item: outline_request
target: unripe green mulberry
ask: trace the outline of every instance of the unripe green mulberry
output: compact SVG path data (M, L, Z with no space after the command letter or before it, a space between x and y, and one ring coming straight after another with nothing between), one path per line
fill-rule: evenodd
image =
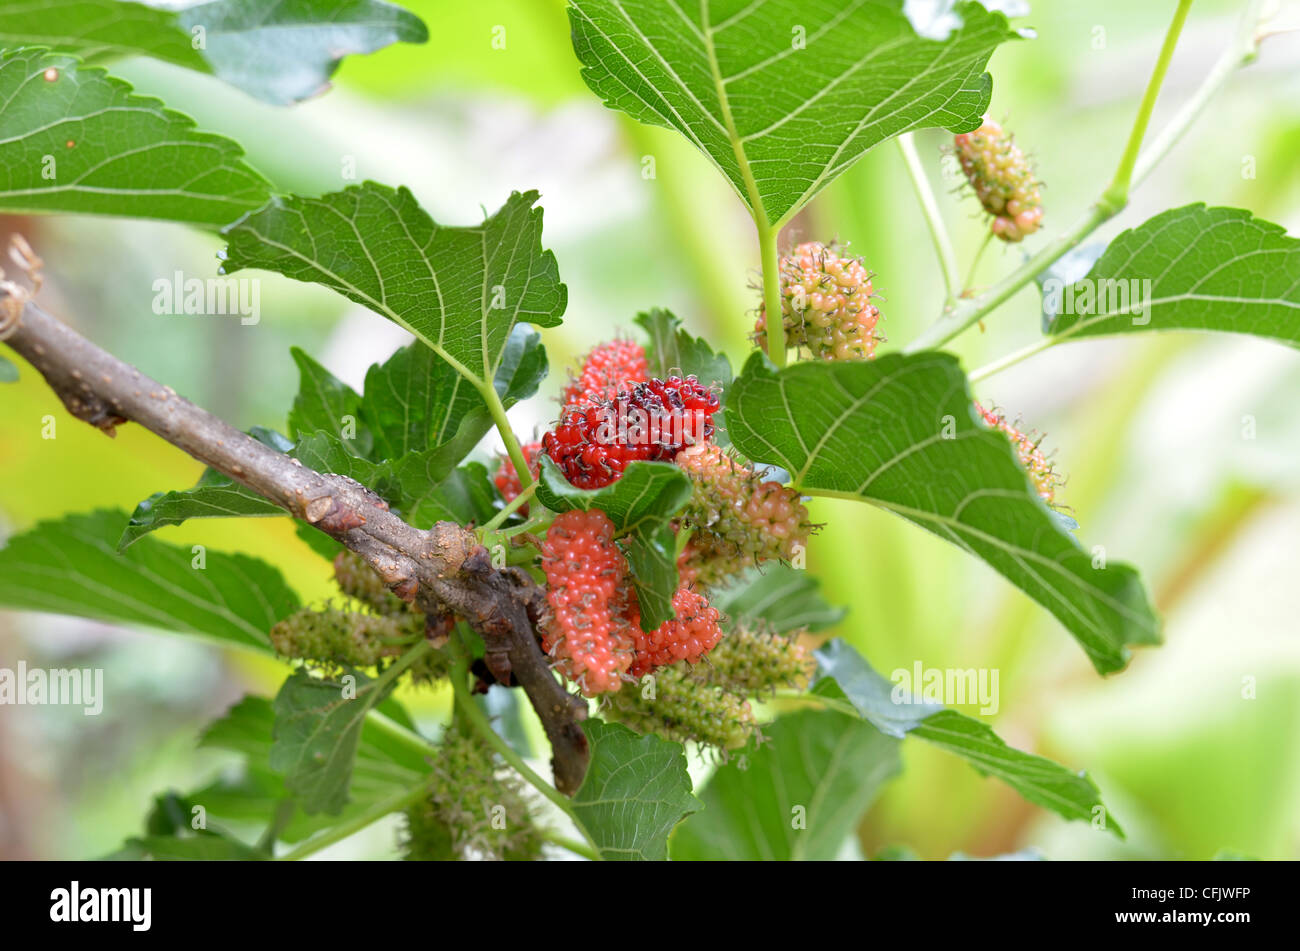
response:
M423 633L423 619L414 614L396 618L330 609L319 611L303 609L277 623L270 629L270 639L277 652L286 657L333 665L355 667L373 667L383 659L398 656Z
M331 668L372 668L385 661L390 661L410 649L425 632L424 618L416 613L408 613L397 618L331 609L321 610L303 609L275 624L269 632L271 642L280 655ZM415 683L430 683L446 677L451 666L446 651L434 650L424 654L411 665L409 673Z
M655 673L607 698L602 714L641 733L654 733L664 738L682 742L691 741L721 750L735 749L745 745L757 729L749 703L741 696L698 679L684 663L658 669Z
M758 563L775 559L792 560L801 546L805 545L812 526L797 491L767 479L738 462L717 445L707 444L682 451L674 461L691 476L695 492L681 516L683 527L694 530L681 565L686 578L708 586L719 583Z
M987 119L978 130L954 136L955 150L964 173L985 211L993 217L991 228L993 234L1007 242L1018 242L1039 229L1043 214L1041 206L1040 185L1025 155L1014 143L1013 136L1007 133L995 122Z
M783 323L787 345L806 348L815 358L833 360L854 360L870 358L881 338L875 331L881 313L871 302L873 291L871 277L859 258L841 256L837 247L816 242L798 244L791 254L781 257L779 262ZM760 348L766 348L766 303L760 305L756 340Z
M413 608L406 602L392 593L361 555L346 549L337 554L333 563L336 582L343 593L369 607L379 614L396 616L411 612Z
M782 635L771 632L758 625L743 624L730 631L708 656L707 662L694 669L694 676L743 695L760 697L782 688L803 689L809 684L816 669L815 657L799 642L797 635Z
M517 776L497 766L492 750L473 737L463 735L453 724L447 728L432 761L429 796L408 809L400 842L407 860L484 859L519 861L541 858L544 839L534 822Z

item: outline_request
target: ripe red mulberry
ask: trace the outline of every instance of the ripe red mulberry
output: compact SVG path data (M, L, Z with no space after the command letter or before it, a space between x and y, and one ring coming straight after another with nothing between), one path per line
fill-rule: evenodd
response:
M542 630L543 648L554 658L561 673L589 696L618 690L633 660L633 632L627 616L626 560L613 541L614 525L602 511L560 513L552 523L542 547L542 566L547 578L547 600L553 614Z
M614 340L597 346L591 350L584 360L580 371L563 391L562 404L564 412L582 409L592 404L614 399L622 389L630 384L648 381L649 375L647 357L644 348L631 340Z
M682 661L695 663L712 649L721 639L720 614L702 594L683 586L675 594L672 601L676 616L650 632L641 631L639 624L631 626L636 653L630 672L633 677L638 677L656 668Z
M504 501L508 504L516 498L522 490L522 483L511 459L507 455L502 461L493 480ZM539 458L542 448L542 442L532 442L520 446L534 481L539 477ZM527 506L523 505L519 510L522 515L527 515Z
M616 397L564 414L559 424L542 439L543 450L555 461L572 485L585 489L599 488L616 481L633 461L669 461L685 447L706 442L713 435L713 416L721 406L717 395L693 376L637 383L619 392Z

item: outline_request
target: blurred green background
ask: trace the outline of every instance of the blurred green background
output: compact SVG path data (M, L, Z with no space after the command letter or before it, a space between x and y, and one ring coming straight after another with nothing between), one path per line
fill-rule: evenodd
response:
M905 844L927 859L1035 848L1050 858L1208 858L1225 849L1260 858L1300 858L1300 355L1268 343L1222 336L1155 336L1065 345L979 384L976 394L1047 435L1082 542L1140 566L1166 621L1166 645L1139 653L1126 671L1103 681L1055 620L973 559L889 515L858 505L817 500L809 563L830 599L851 609L837 630L884 672L913 666L998 669L1001 689L995 728L1010 743L1091 773L1129 837L1126 843L1038 810L959 760L916 743L903 746L906 767L859 828L861 854ZM348 185L343 172L409 187L438 220L471 224L517 189L541 189L546 245L555 251L571 297L564 325L544 334L554 371L544 398L510 413L525 435L548 424L565 366L594 341L615 335L639 310L666 305L740 362L754 318L757 254L750 221L719 175L671 131L641 127L602 106L580 82L561 0L406 3L429 23L431 42L346 59L329 94L288 111L263 105L210 79L146 60L117 63L115 73L245 146L251 162L282 190L316 194ZM202 783L226 764L216 752L194 750L198 729L246 691L272 694L285 673L280 665L179 638L48 616L0 614L0 665L103 666L110 701L98 719L55 707L0 708L0 857L90 857L137 833L153 793ZM67 217L0 221L25 233L47 262L46 306L100 344L240 426L280 427L298 382L287 348L298 344L359 389L366 367L404 341L402 331L324 290L263 276L260 322L155 316L150 307L156 277L214 274L220 240L176 225ZM1045 180L1046 229L1024 245L989 249L974 282L987 285L1084 210L1110 176L1174 2L1038 0L1023 20L1038 36L995 53L992 115L1012 128ZM1271 38L1257 63L1238 75L1101 238L1192 200L1239 206L1300 232L1300 38ZM71 418L25 363L20 382L0 388L0 532L101 505L128 510L153 491L192 484L200 466L136 426L111 441ZM937 315L943 297L938 268L897 149L889 143L871 152L794 221L785 239L845 240L874 273L890 347L904 344ZM328 566L295 537L287 519L195 523L164 531L164 539L255 552L275 563L308 600L329 595ZM1196 87L1228 36L1241 2L1198 0L1156 109L1154 131ZM1033 340L1038 332L1038 294L1031 286L952 346L970 368ZM941 160L942 132L916 136L964 265L980 243L982 223ZM322 854L336 856L392 855L391 823ZM448 698L430 692L405 698L419 716L435 718ZM57 439L41 438L44 415L57 418Z

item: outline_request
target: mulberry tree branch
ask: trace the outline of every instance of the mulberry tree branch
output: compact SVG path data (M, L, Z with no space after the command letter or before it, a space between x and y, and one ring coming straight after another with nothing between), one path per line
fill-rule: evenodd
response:
M452 522L439 522L428 530L416 529L391 512L384 501L363 486L343 476L317 472L245 434L102 349L34 304L0 287L0 312L5 313L5 341L42 374L72 415L112 436L119 425L133 421L332 537L362 556L396 594L414 603L431 618L453 613L464 618L486 643L488 667L501 682L517 682L527 694L551 741L556 789L572 795L582 782L588 759L587 741L579 725L587 710L581 700L568 693L553 674L534 633L545 602L541 589L522 570L493 568L488 553L469 530Z

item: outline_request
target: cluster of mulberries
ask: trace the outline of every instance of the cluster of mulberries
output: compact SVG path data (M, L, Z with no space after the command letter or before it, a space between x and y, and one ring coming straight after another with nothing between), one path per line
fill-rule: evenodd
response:
M269 633L272 644L280 655L331 670L374 667L401 654L422 636L431 636L424 615L410 604L393 594L361 556L345 549L335 557L333 564L335 580L341 592L365 610L344 610L328 607L321 610L303 609L275 624ZM442 650L434 650L423 655L410 668L414 682L433 682L446 677L449 670L449 658Z
M552 613L542 632L543 646L564 676L589 696L618 691L624 681L678 661L697 662L721 640L720 614L703 595L683 584L673 596L674 617L650 632L641 630L639 605L628 575L627 561L613 541L614 525L602 511L569 511L555 518L542 545L542 565L547 581L547 600Z
M683 526L693 531L681 568L693 579L707 585L717 584L760 562L777 559L791 560L799 546L805 545L812 526L795 490L766 479L712 443L679 452L675 462L691 476L694 488L692 498L681 517Z
M1044 501L1050 504L1055 500L1055 490L1062 483L1050 460L1042 451L1040 447L1042 436L1021 429L1009 422L1004 414L984 409L978 402L974 405L982 418L989 426L1006 434L1010 439L1021 464L1026 470L1033 484Z
M1039 183L1024 153L1015 145L1013 137L994 121L986 120L982 126L973 132L956 135L954 141L955 151L964 173L985 211L993 218L991 229L994 235L1006 242L1018 242L1039 229L1043 216Z
M515 774L498 768L491 750L473 738L462 734L453 723L448 727L431 762L429 796L407 809L400 842L406 860L533 860L541 857L544 838L534 821Z
M425 634L425 620L418 613L408 612L398 615L383 615L326 608L322 610L303 609L276 623L269 632L271 642L277 653L284 657L303 661L315 667L332 671L375 667L402 654ZM411 665L410 674L414 683L431 683L447 677L450 667L449 657L442 650L432 650L424 654Z
M596 489L614 483L633 461L669 461L685 447L706 442L713 434L713 415L721 408L718 396L692 376L634 383L619 390L612 399L591 400L585 407L566 411L557 426L543 437L543 450L559 466L570 483L582 489Z
M831 360L858 360L871 358L880 339L875 331L881 312L872 304L873 290L871 277L859 257L842 256L837 246L814 242L798 244L791 254L781 257L779 262L783 327L787 344L808 350L816 358ZM755 327L760 348L766 348L766 306L762 303Z

